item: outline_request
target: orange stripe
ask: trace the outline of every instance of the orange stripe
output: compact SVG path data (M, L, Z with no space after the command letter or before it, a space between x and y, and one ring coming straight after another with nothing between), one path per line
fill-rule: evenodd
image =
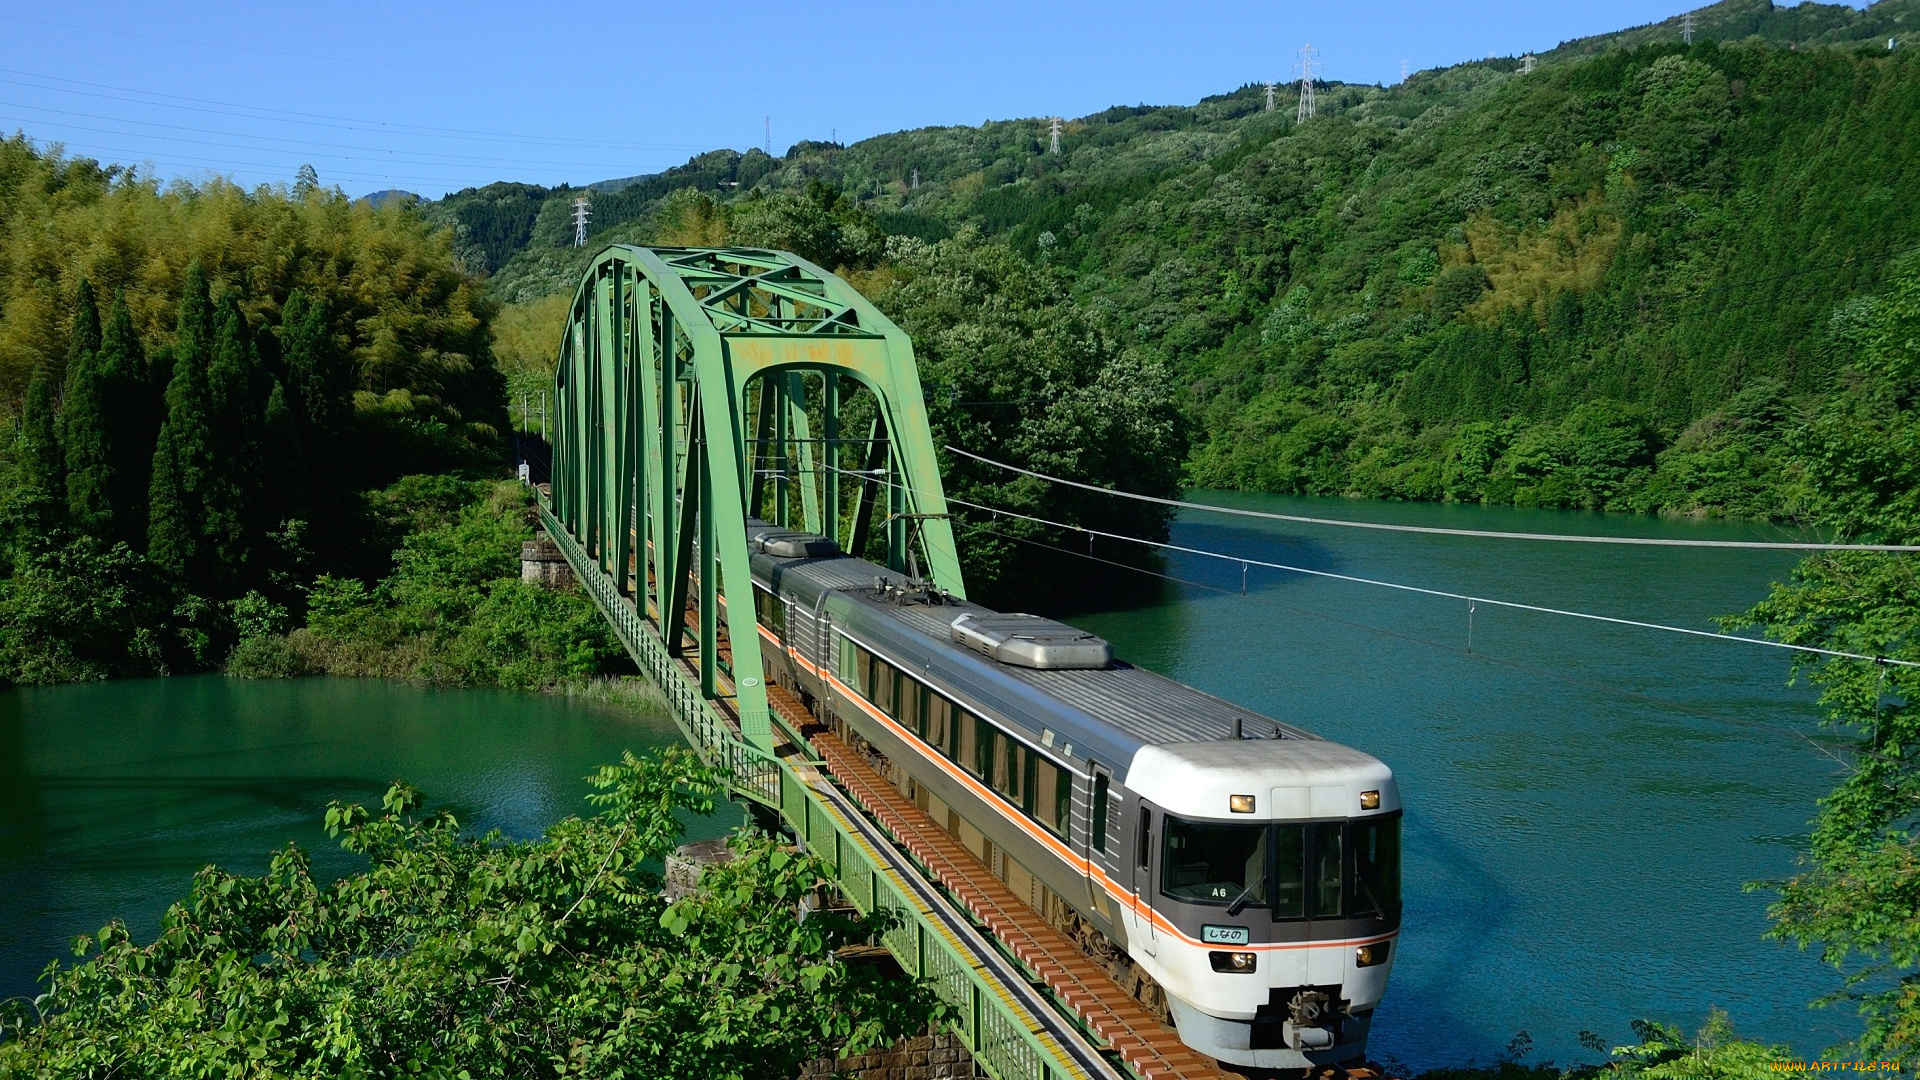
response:
M1191 945L1211 948L1210 944L1190 937L1165 919L1148 904L1142 904L1138 894L1119 885L1091 860L1079 858L1053 836L1032 826L1024 814L991 789L936 752L919 737L884 714L836 676L810 663L765 627L756 625L759 633L805 669L836 687L852 702L915 749L927 761L974 792L1005 819L1098 884L1111 898L1137 915L1145 914L1155 927ZM1307 948L1357 947L1398 938L1399 930L1386 935L1334 941L1249 944L1240 951L1280 951Z

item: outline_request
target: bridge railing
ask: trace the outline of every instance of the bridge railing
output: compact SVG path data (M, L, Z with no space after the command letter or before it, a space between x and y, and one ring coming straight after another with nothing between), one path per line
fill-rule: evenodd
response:
M735 793L777 812L796 836L830 862L836 885L863 915L886 912L893 923L882 942L910 976L925 980L954 1013L951 1024L980 1065L996 1080L1060 1080L1090 1077L1026 1009L1010 999L997 976L972 959L930 904L944 902L910 886L898 869L882 856L850 819L798 774L795 763L777 758L746 743L702 694L690 675L671 657L659 635L566 530L542 498L539 514L543 527L561 550L582 586L634 658L661 689L682 732L704 761L728 774Z

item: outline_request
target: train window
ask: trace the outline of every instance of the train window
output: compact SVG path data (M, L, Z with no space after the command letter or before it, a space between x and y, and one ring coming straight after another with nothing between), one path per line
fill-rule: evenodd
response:
M948 703L945 709L947 716L947 740L945 746L945 752L950 759L957 761L964 761L962 748L963 732L967 727L965 711L958 706Z
M856 659L855 686L857 693L871 701L873 693L873 678L874 656L865 648L856 646Z
M983 752L981 747L982 729L986 727L987 746L989 752L991 745L991 729L987 727L985 721L962 710L955 710L953 725L957 735L953 758L971 773L977 776L983 775L983 760L990 763L990 759L983 759Z
M1338 822L1313 825L1313 856L1314 917L1336 917L1343 914L1342 893L1343 877L1342 834L1346 824Z
M1097 852L1105 853L1107 849L1107 825L1110 779L1105 772L1096 772L1094 776L1090 829L1092 845Z
M1268 829L1265 825L1232 825L1185 821L1169 816L1164 821L1165 842L1161 891L1170 898L1198 903L1262 907L1266 906Z
M974 752L971 756L975 773L992 784L993 780L997 730L984 718L974 716L972 726L974 733Z
M890 716L898 716L898 711L895 695L898 671L888 663L876 659L873 664L874 680L869 699L885 713Z
M1400 908L1400 817L1361 819L1349 824L1353 856L1352 913L1356 916L1388 916Z
M1305 825L1280 825L1275 828L1273 845L1276 869L1272 908L1273 919L1298 919L1306 916L1306 846Z
M928 744L951 756L949 741L952 735L950 731L951 708L949 702L941 696L928 693L926 697L923 736Z
M1150 846L1152 811L1142 806L1140 812L1136 856L1136 865L1143 870L1150 866Z
M857 657L858 648L850 638L842 636L840 640L840 676L843 681L856 687L860 685L858 672Z
M1023 760L1026 748L1016 740L993 728L992 777L992 786L1011 801L1025 809L1029 809L1024 800L1022 783L1025 773Z
M1072 778L1068 771L1055 764L1036 755L1032 755L1033 769L1028 786L1030 805L1038 808L1037 815L1045 826L1063 838L1070 838Z
M898 678L899 719L903 725L916 734L924 737L925 731L923 724L925 698L927 694L927 688L914 680L903 675Z
M785 638L784 602L769 590L756 584L754 588L755 610L760 625L772 631L776 637Z

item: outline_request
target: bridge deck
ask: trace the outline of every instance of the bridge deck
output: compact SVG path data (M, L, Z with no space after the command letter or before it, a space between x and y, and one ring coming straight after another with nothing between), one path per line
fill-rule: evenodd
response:
M809 740L830 774L928 871L1131 1068L1142 1080L1226 1080L1227 1076L1212 1059L1192 1051L1065 935L1053 927L977 860L963 845L831 733L818 733ZM769 684L769 703L791 727L802 729L815 723L799 700L783 688Z

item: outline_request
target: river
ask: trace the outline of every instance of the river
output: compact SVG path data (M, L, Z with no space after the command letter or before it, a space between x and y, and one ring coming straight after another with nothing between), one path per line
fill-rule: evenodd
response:
M253 682L210 675L0 691L0 997L36 993L35 980L50 958L66 957L73 936L98 930L112 916L126 919L137 940L151 940L166 907L185 893L195 871L210 861L236 872L261 873L272 850L296 840L314 856L315 875L327 881L355 868L356 861L325 835L321 818L330 799L353 800L376 808L390 782L402 778L424 791L430 809L450 808L466 826L531 838L565 815L591 813L584 776L629 748L637 752L681 742L670 720L584 700L493 690L432 690L396 681L324 678ZM718 835L727 817L696 823L703 835Z
M1377 755L1396 769L1406 807L1405 930L1387 998L1377 1014L1373 1050L1417 1068L1494 1058L1521 1031L1532 1039L1532 1060L1594 1060L1577 1041L1584 1029L1615 1045L1633 1041L1630 1021L1646 1016L1694 1031L1714 1004L1728 1010L1737 1031L1814 1053L1859 1031L1848 1008L1810 1011L1806 1004L1838 984L1816 956L1763 940L1767 894L1742 892L1743 882L1791 874L1818 797L1836 785L1840 767L1818 734L1812 690L1787 687L1788 652L1477 605L1470 619L1465 602L1253 568L1243 598L1239 564L1173 553L1164 572L1224 591L1168 584L1157 602L1074 620L1114 641L1119 656ZM1172 541L1209 551L1480 596L1710 630L1713 617L1747 609L1798 561L1792 552L1500 541L1306 526L1183 511ZM1766 525L1495 508L1203 493L1197 500L1289 514L1456 528L1727 540L1806 539Z
M1577 1043L1583 1029L1621 1045L1637 1016L1697 1027L1712 1004L1728 1009L1738 1030L1814 1053L1858 1030L1850 1013L1805 1007L1837 982L1814 956L1764 941L1766 894L1742 893L1742 882L1791 873L1817 798L1836 782L1838 765L1819 744L1810 690L1787 687L1784 652L1480 606L1471 619L1464 603L1254 568L1242 597L1239 565L1174 554L1166 573L1223 589L1168 585L1152 603L1079 617L1128 659L1376 754L1397 769L1407 810L1405 931L1388 996L1376 1019L1374 1051L1417 1069L1495 1057L1522 1030L1533 1040L1531 1060L1593 1060ZM673 726L600 704L496 691L438 691L374 680L243 681L207 676L0 692L0 996L32 992L35 975L73 937L120 915L144 938L203 862L258 872L271 849L294 839L312 851L323 875L351 866L318 825L329 798L376 802L390 779L406 778L471 825L528 837L584 805L582 775L621 752L677 742ZM1791 569L1795 556L1777 551L1605 547L1339 530L1187 513L1174 539L1195 548L1498 598L1712 630L1711 617L1744 609ZM1202 493L1207 500L1282 512L1453 527L1719 539L1785 539L1771 526L1516 510Z

